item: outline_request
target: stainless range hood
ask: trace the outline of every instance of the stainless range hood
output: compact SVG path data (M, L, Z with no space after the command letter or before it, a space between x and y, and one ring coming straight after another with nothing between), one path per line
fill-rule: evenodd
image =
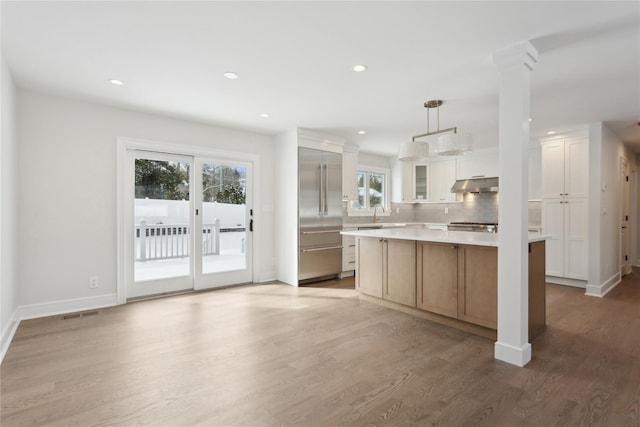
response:
M451 189L452 193L498 193L498 177L483 177L481 178L475 178L471 179L457 180Z

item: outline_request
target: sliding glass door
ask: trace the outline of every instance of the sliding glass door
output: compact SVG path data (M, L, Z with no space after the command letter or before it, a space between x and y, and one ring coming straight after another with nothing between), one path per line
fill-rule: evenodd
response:
M226 159L213 159L128 149L125 173L127 177L127 199L124 206L127 232L126 271L126 298L133 298L150 296L188 290L210 288L252 282L252 243L253 213L249 203L252 195L250 186L252 171L251 163Z
M202 231L197 249L196 272L196 289L250 282L252 277L251 266L252 242L251 235L253 224L252 212L246 201L251 199L250 187L246 184L250 182L251 166L243 162L211 159L198 159L197 163L198 179L198 205L196 209L196 228Z

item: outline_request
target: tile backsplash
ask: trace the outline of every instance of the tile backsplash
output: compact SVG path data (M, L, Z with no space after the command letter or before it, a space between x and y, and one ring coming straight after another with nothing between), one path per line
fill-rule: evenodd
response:
M415 222L448 223L456 221L481 222L498 222L498 211L499 193L484 193L476 194L466 193L462 203L417 203L413 204L401 203L391 203L390 216L380 216L381 222ZM536 226L541 225L541 202L532 200L529 204L529 225ZM343 224L349 224L371 222L372 217L349 217L345 206L343 210Z

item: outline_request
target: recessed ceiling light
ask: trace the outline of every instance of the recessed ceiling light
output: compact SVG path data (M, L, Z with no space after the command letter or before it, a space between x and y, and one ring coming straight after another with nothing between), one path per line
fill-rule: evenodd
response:
M556 131L548 131L547 133L548 135L552 135L556 133Z
M529 122L533 122L531 121L534 119L530 118L528 120Z
M124 83L123 81L116 79L109 79L109 82L113 84L118 86L122 86Z
M367 68L367 66L362 64L358 64L353 66L353 71L356 72L362 72L366 70Z
M261 113L259 116L262 118L268 118L271 116L267 113Z
M358 134L363 135L367 133L365 130L361 130L357 131Z
M237 79L239 77L237 73L233 72L225 72L223 75L225 78L233 80L233 79Z

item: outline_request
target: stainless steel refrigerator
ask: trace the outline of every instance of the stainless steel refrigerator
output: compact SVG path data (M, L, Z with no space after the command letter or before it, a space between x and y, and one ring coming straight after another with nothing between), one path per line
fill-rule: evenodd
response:
M300 283L306 283L340 274L342 269L342 241L340 233L342 226L342 154L300 147L299 152L299 265L298 279Z

